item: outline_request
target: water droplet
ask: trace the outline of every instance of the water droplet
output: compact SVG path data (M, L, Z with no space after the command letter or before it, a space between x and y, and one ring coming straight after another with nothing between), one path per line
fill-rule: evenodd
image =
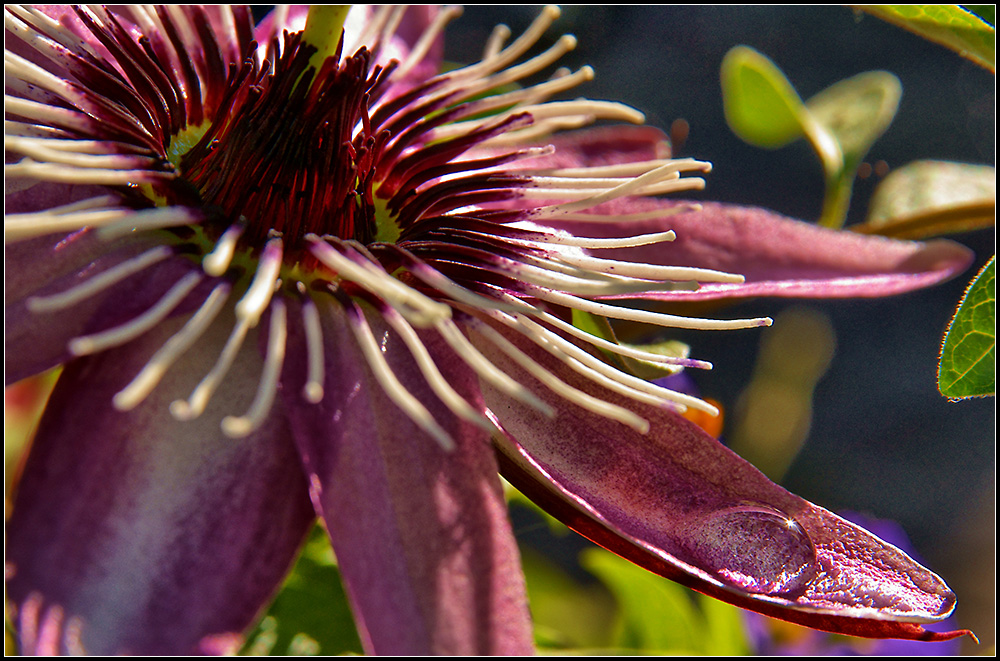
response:
M713 511L698 519L689 529L688 550L693 554L694 563L702 568L716 572L720 579L749 592L760 594L785 594L799 592L815 577L817 571L815 550L809 537L796 521L779 510L767 506L746 504Z

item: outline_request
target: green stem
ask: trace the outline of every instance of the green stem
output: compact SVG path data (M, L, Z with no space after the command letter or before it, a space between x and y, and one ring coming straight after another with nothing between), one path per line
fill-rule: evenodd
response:
M839 229L843 227L846 221L852 190L854 175L853 171L843 170L836 176L827 178L822 213L818 224L822 226L834 229Z

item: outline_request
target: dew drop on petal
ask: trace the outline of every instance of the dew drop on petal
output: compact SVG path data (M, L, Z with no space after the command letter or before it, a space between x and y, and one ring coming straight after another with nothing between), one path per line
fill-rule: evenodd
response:
M772 595L801 592L817 573L816 551L809 537L796 521L779 510L767 506L746 504L709 512L694 522L689 529L688 550L694 557L695 564L716 573L721 580L751 593Z

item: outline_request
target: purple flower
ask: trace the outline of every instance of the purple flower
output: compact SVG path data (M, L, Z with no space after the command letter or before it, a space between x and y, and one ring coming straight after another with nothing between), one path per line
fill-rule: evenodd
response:
M708 163L671 157L660 132L639 126L556 134L600 119L641 123L640 113L614 102L551 100L592 76L588 68L515 88L553 65L576 41L565 36L540 55L525 56L559 13L551 7L512 42L500 27L486 43L482 61L438 76L440 32L457 11L361 7L345 18L335 7L281 10L255 26L247 8L171 6L153 8L6 8L7 382L65 365L23 469L8 526L7 589L24 652L153 653L230 652L275 591L317 515L329 532L366 651L401 654L521 654L533 649L524 588L497 471L581 533L652 570L742 607L817 628L872 637L941 638L918 625L947 617L956 600L940 578L863 530L785 491L680 416L685 407L713 411L704 401L645 382L614 366L614 355L654 362L669 370L709 367L685 356L662 356L591 335L571 324L571 311L662 326L719 330L767 326L769 319L697 320L628 306L621 299L693 300L753 296L881 296L931 285L964 270L971 256L952 242L904 243L832 232L753 209L660 201L658 195L701 188Z

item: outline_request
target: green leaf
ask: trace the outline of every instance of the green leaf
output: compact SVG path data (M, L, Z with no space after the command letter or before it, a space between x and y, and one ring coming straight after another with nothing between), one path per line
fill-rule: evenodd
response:
M938 385L941 394L952 399L960 399L995 395L996 372L995 367L995 310L996 304L995 255L972 281L963 298L945 336L939 364Z
M605 649L611 645L612 624L616 606L613 597L603 586L595 582L585 585L576 581L560 567L541 554L528 548L522 548L522 566L525 577L537 646L553 650Z
M730 127L741 139L755 146L773 149L781 147L804 135L803 118L805 107L795 89L777 66L764 55L746 46L737 46L729 51L723 60L720 73L725 116Z
M348 653L363 653L333 554L322 526L316 525L294 568L261 621L248 637L240 655L334 655Z
M845 167L853 172L871 146L884 132L895 116L902 91L901 83L895 75L884 71L873 71L860 74L832 85L808 100L805 105L814 118L834 135L840 145Z
M700 654L745 654L748 650L743 620L738 608L718 602L705 607L706 603L715 601L708 598L699 601L700 596L677 584L649 572L603 549L593 548L582 552L580 561L586 569L600 578L610 589L618 602L620 614L618 641L619 648L643 653Z
M871 146L886 130L896 114L902 90L901 84L895 75L882 71L873 71L860 74L832 85L807 101L806 106L809 115L823 130L810 132L810 139L823 162L826 179L825 199L820 224L828 227L841 228L846 220L854 180L858 168ZM830 135L837 149L825 148L823 141Z
M946 47L990 70L995 72L995 29L976 15L956 5L859 5L855 7Z
M879 185L871 201L867 223L850 229L867 234L876 234L904 239L920 239L949 233L966 232L995 225L995 204L996 172L995 167L938 161L918 161L893 170Z
M990 25L995 27L995 18L996 4L991 4L989 5L962 5L961 7L967 11L974 14Z

